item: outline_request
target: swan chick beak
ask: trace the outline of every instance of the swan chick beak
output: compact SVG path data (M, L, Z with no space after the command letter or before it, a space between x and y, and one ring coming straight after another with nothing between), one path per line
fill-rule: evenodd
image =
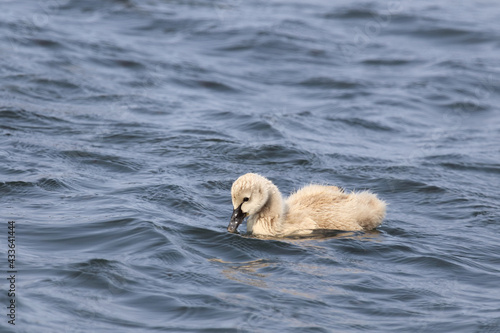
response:
M230 222L227 228L228 231L232 233L237 233L237 229L238 227L243 221L247 214L243 212L241 208L242 204L241 204L236 208L234 209L231 218Z

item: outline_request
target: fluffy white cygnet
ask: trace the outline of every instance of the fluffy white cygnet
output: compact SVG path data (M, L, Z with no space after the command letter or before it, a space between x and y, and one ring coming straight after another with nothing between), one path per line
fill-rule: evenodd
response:
M278 187L265 177L252 173L248 173L238 178L232 186L231 192L234 209L227 231L235 233L242 222L248 215L247 228L248 233L256 235L279 237L295 235L308 235L319 229L352 231L373 229L380 225L385 216L386 208L386 203L369 191L347 193L335 186L309 185L292 194L289 198L284 201Z

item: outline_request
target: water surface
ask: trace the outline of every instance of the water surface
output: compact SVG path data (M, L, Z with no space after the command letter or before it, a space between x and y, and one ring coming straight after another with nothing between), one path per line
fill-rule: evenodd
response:
M213 1L57 1L3 1L0 5L0 182L2 281L0 331L6 332L500 332L499 180L500 176L500 6L494 1L390 1ZM335 184L350 190L371 189L389 204L387 218L377 231L333 234L326 237L274 240L226 233L232 207L229 193L232 182L245 172L258 172L274 181L285 195L309 183ZM16 221L16 326L7 322L7 221Z

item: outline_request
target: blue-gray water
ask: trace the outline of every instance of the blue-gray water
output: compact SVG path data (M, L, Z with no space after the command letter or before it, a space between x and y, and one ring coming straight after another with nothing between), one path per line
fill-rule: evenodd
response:
M271 1L147 1L131 0L99 1L0 1L0 192L1 332L488 332L500 332L500 12L498 1L341 1L311 0ZM377 231L310 239L267 240L226 233L231 212L230 185L245 172L257 172L273 180L285 195L311 182L334 184L350 190L371 189L389 204L387 218ZM8 221L16 222L16 326L8 324Z

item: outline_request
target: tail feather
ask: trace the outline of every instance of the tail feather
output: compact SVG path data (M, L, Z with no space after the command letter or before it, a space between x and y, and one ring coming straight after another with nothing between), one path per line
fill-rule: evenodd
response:
M382 223L386 213L386 203L378 198L376 195L368 191L364 191L356 194L357 203L356 204L358 208L357 210L358 214L357 219L359 224L365 229L369 230L375 228Z

